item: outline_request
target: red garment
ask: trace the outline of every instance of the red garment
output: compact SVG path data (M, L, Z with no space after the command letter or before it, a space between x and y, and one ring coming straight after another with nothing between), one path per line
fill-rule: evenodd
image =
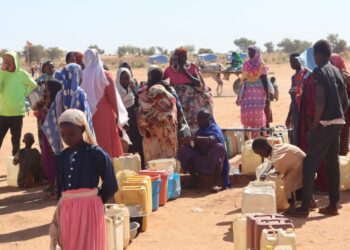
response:
M335 66L341 71L345 71L347 70L344 59L338 54L333 53L330 58L331 63Z
M105 72L107 78L110 83L106 88L104 95L98 103L96 112L93 117L93 124L97 142L100 147L109 154L111 158L122 156L123 153L117 120L118 114L118 109L116 95L116 90L112 76L111 72Z

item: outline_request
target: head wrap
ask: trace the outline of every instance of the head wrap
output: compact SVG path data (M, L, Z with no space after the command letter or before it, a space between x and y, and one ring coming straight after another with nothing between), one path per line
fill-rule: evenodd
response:
M187 54L187 49L183 47L182 47L175 49L175 50L174 54L178 56L186 56Z
M330 62L336 67L340 70L342 71L346 71L347 70L345 62L343 58L339 54L333 53L330 58Z
M314 72L313 71L317 66L314 60L313 49L312 47L305 50L305 51L301 53L299 57L295 57L299 60L300 64L310 72Z
M96 140L94 135L90 129L89 125L87 121L85 113L77 109L69 109L67 110L61 114L58 120L58 124L65 123L65 122L73 124L80 127L84 127L86 135L84 140L90 144L96 144Z
M117 72L116 83L116 85L117 89L120 95L122 100L125 107L125 108L129 108L133 106L135 103L135 96L129 85L126 90L121 84L121 83L120 79L123 72L124 72L129 75L130 79L130 81L134 81L132 79L131 73L128 68L121 67Z
M93 116L97 110L97 106L99 102L104 95L106 87L110 84L106 76L103 68L103 64L98 53L96 49L87 49L84 54L84 60L85 68L83 72L82 84L81 85L87 95L88 101L90 105L92 114Z
M267 75L268 73L268 68L265 63L263 59L259 48L253 45L252 45L247 48L255 51L254 57L253 58L246 61L243 65L242 76L242 80L246 80L249 82L254 82L258 81L262 74L263 75Z

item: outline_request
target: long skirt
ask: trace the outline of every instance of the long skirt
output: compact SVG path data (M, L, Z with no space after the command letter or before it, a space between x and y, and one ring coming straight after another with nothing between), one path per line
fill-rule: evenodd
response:
M191 130L194 131L198 129L197 120L197 114L201 109L205 109L212 113L213 111L213 101L211 92L206 88L202 91L187 85L179 85L174 87L178 96L184 112L185 117L188 123Z
M136 108L137 107L133 106L127 109L127 110L129 118L129 128L127 133L132 143L133 144L129 146L128 153L138 153L140 156L142 164L141 166L143 167L145 166L143 150L142 141L142 137L139 130L138 125L136 112Z
M215 143L209 150L208 155L202 155L192 147L184 145L180 147L178 151L177 158L181 163L182 168L187 171L186 167L190 167L188 165L192 165L191 168L194 168L198 172L202 174L215 174L218 167L222 168L224 163L226 151L224 146L220 143Z
M46 177L50 183L53 183L55 180L57 176L57 157L53 152L45 134L43 132L42 134L42 155L44 171Z
M101 198L97 194L97 189L91 189L83 188L85 189L70 190L62 193L62 196L57 206L53 222L50 227L51 245L53 246L52 242L55 240L54 234L52 234L55 223L58 225L59 244L63 250L105 250L105 234L104 207Z
M246 128L264 128L266 125L266 116L264 111L265 107L266 99L266 94L261 80L257 80L259 81L253 83L251 82L245 82L240 94L241 117L241 121L242 125ZM253 139L259 136L259 132L255 132L251 134Z

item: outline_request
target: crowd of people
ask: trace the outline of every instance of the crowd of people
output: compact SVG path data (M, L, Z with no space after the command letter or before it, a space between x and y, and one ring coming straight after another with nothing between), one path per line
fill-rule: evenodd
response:
M103 210L102 203L106 202L118 188L111 159L129 153L138 153L142 161L142 168L146 167L148 161L163 158L177 158L181 163L183 170L191 175L190 188L199 187L198 174L214 174L212 189L215 193L231 186L229 175L230 166L228 161L223 133L213 117L213 101L211 93L196 65L188 61L186 48L178 48L171 57L170 64L164 71L155 64L148 68L147 81L138 82L134 77L130 65L125 62L120 65L115 80L95 49L89 49L84 52L69 52L66 56L66 66L57 72L53 63L49 61L42 64L42 75L35 81L20 66L20 61L15 52L8 52L3 55L3 62L0 74L0 148L6 134L10 128L14 163L20 164L19 186L28 188L45 177L50 185L43 190L53 196L57 195L59 201L50 231L53 244L58 242L66 249L85 249L75 244L101 244L94 249L104 249ZM338 213L337 206L339 199L339 165L338 154L344 155L348 154L350 113L347 109L349 104L346 89L346 67L341 57L331 53L330 45L322 40L301 54L295 53L290 56L290 64L295 73L292 78L291 103L285 126L291 129L290 136L291 145L270 146L265 139L259 137L260 131L252 131L253 150L263 157L270 158L277 170L284 175L290 193L301 190L302 207L290 209L289 214L296 216L308 216L311 205L316 171L319 185L327 182L331 205L320 210L321 213L333 215ZM248 51L249 58L243 63L241 88L236 102L240 107L242 125L246 128L268 128L272 118L270 102L278 99L278 90L275 78L268 79L269 70L257 46L249 46ZM29 133L24 136L25 149L20 149L20 141L25 111L25 99L35 88L41 98L31 105L37 120L40 152L31 148L35 140L33 134ZM95 223L88 231L77 230L76 225ZM42 174L34 165L42 165ZM289 198L292 205L295 198L292 194ZM98 190L99 178L103 183Z

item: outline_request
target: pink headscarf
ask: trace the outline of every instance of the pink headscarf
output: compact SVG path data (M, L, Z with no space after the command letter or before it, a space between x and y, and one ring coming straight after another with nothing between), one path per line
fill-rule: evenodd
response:
M260 49L253 45L252 45L247 48L255 51L255 54L253 58L248 60L244 62L243 67L242 76L242 80L248 80L248 82L255 82L259 79L261 75L267 75L268 73L268 67L266 66L261 54Z
M333 53L330 58L330 62L336 67L340 70L342 71L346 71L347 70L344 59L338 54L334 53Z

